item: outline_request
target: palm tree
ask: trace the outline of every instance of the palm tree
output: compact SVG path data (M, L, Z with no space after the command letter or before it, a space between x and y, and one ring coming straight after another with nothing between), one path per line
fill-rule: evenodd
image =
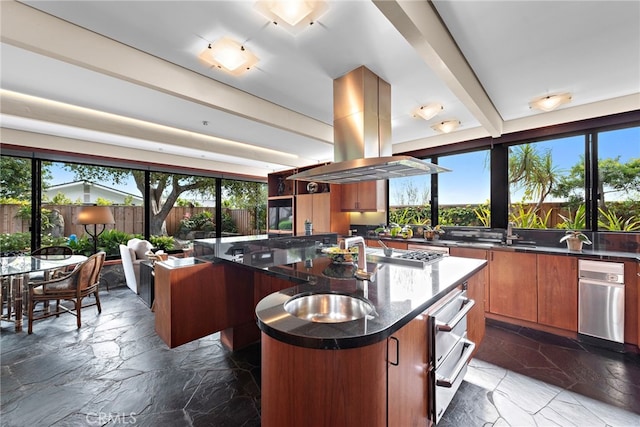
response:
M552 156L550 150L546 150L543 154L539 153L535 145L529 144L521 144L510 149L509 158L509 183L515 190L524 189L524 199L537 200L534 211L538 211L546 198L554 189L557 182L558 169L553 165ZM510 193L509 195L509 206L511 206Z

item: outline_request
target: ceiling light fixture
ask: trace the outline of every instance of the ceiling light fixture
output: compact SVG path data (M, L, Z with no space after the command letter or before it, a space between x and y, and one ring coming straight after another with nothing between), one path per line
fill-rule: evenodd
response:
M326 1L320 0L316 1L308 0L282 0L278 1L260 0L253 7L275 24L284 28L294 34L311 25L328 9Z
M224 37L214 42L209 44L199 56L200 59L207 63L222 69L234 75L240 75L255 65L259 60L257 56L248 50L238 42L228 37Z
M442 121L431 126L432 128L433 129L439 132L444 133L449 133L455 130L460 126L461 122L457 120L449 120L445 121Z
M441 104L436 103L432 103L432 104L421 106L414 111L414 117L420 117L425 120L429 120L439 114L444 108Z
M562 93L558 94L548 95L544 96L533 99L529 104L530 108L535 109L547 112L551 111L563 104L571 102L572 97L570 93Z

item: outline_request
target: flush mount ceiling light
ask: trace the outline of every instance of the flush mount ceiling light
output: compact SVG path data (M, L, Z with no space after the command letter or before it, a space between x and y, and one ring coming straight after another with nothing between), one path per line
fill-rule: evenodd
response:
M284 0L276 1L262 0L257 2L253 7L275 24L284 28L294 34L311 25L327 10L327 5L325 1L321 0L317 1L309 0Z
M461 123L460 121L456 120L446 120L448 121L443 121L435 124L431 126L432 128L433 129L439 132L444 133L449 133L457 129Z
M251 52L238 42L228 37L224 37L208 45L199 56L200 59L207 63L222 69L234 75L240 75L255 65L259 60L256 55Z
M536 98L532 100L529 104L530 108L539 110L547 112L551 111L555 109L561 105L570 102L572 98L570 93L564 93L558 94L548 95Z
M441 112L445 108L441 104L433 103L428 105L417 108L414 112L414 117L420 117L425 120L429 120L434 117Z

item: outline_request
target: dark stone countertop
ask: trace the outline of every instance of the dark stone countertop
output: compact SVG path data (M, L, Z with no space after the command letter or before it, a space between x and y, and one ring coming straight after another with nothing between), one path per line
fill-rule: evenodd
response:
M341 349L365 346L385 339L485 266L487 261L455 257L447 257L421 268L384 264L367 263L367 271L376 273L372 281L364 281L353 278L354 268L333 264L320 250L336 242L337 235L316 235L312 236L267 239L263 236L254 236L244 239L208 239L194 242L194 250L197 256L216 262L231 262L242 268L258 269L264 273L292 281L292 287L272 294L261 300L255 309L259 328L270 336L288 344L319 349ZM294 295L326 292L354 295L366 299L375 306L375 314L362 319L341 323L317 323L295 317L284 310L284 303Z

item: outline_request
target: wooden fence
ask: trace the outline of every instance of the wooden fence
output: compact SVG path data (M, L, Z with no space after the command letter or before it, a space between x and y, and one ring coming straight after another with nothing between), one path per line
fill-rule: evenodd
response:
M144 234L144 206L110 206L115 220L115 225L108 225L106 229L116 229L131 234ZM17 217L21 205L0 204L0 233L6 233L10 234L29 231L29 222ZM75 234L80 237L85 233L83 224L78 226L75 222L82 205L47 205L43 208L58 211L64 220L64 236ZM180 226L180 222L188 212L192 217L204 211L210 211L215 215L214 208L198 207L173 207L166 219L166 227L168 236L176 234ZM249 211L242 209L227 209L238 229L239 234L247 235L256 234L256 230L252 230Z

